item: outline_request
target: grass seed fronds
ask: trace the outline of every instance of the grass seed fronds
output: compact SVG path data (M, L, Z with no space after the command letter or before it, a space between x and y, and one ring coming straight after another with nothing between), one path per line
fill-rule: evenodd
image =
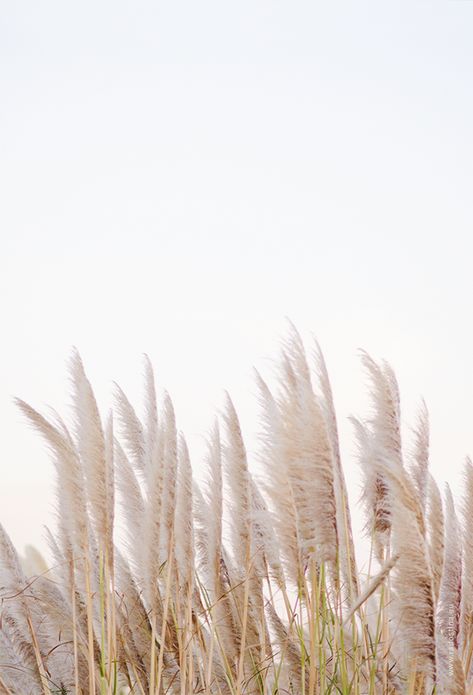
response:
M197 482L184 436L178 430L173 404L167 392L158 397L150 361L145 361L145 413L142 419L118 386L114 412L103 420L78 352L71 361L74 419L70 428L55 413L48 419L20 400L17 405L50 448L57 476L57 529L47 537L54 561L51 568L30 548L23 564L6 533L0 526L0 695L325 695L463 695L473 692L473 568L472 515L473 466L467 461L465 472L466 495L459 515L448 487L444 501L429 471L429 420L424 402L414 429L414 443L405 455L398 386L392 367L362 354L372 401L367 419L353 419L363 480L362 499L370 548L368 574L359 569L334 401L325 361L318 345L313 349L313 371L298 332L292 326L282 353L275 389L255 374L261 413L258 459L249 456L236 410L229 396L209 434L204 473Z

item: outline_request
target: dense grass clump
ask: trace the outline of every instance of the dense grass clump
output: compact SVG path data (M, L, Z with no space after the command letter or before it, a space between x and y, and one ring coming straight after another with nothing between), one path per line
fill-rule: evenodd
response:
M256 467L249 465L238 419L230 398L208 437L205 481L195 484L185 439L177 430L172 402L166 393L158 409L152 367L146 363L145 416L140 419L122 391L117 388L115 413L103 421L78 354L72 360L74 420L70 428L55 414L49 421L22 401L18 405L49 446L57 473L57 530L49 535L52 564L48 569L38 554L30 552L26 570L4 530L0 528L0 692L12 695L93 694L263 695L472 693L473 537L473 467L466 461L466 502L458 519L449 489L443 499L428 470L429 428L426 408L420 411L413 452L406 461L401 446L398 385L391 369L362 355L372 391L372 416L365 422L353 419L363 476L363 498L371 555L368 577L358 571L331 389L322 354L316 346L311 367L295 330L283 348L279 385L273 394L260 376L256 376L261 408L260 456Z

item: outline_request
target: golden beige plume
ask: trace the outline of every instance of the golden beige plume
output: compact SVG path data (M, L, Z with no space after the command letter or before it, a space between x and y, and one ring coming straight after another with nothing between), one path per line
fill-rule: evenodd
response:
M453 650L457 650L459 645L462 581L462 551L458 520L456 514L453 497L449 486L446 483L445 496L445 543L444 570L442 576L437 614L437 628L439 632L451 646Z
M362 471L363 480L361 500L363 504L365 519L365 534L372 540L375 556L379 562L383 562L391 530L391 494L385 472L381 464L380 454L375 444L375 438L371 431L357 418L351 417L349 419L354 427L357 446L357 454L358 462Z
M59 537L60 543L60 551L63 555L66 564L74 558L87 556L89 549L89 522L87 514L85 481L81 462L75 446L64 424L57 418L58 424L54 425L21 399L16 399L16 403L35 429L41 434L53 456L53 461L57 473Z
M208 589L211 593L212 601L221 596L220 579L222 556L223 494L222 467L222 453L218 421L215 421L208 440L206 457L207 469L207 490L208 510L213 512L207 516L206 531L206 552L208 559L208 572L207 579Z
M438 602L440 591L440 586L443 572L444 562L444 551L445 545L444 536L445 532L444 523L444 515L441 495L437 485L433 477L429 473L428 480L427 514L426 518L428 534L428 541L430 564L433 580L433 584L435 601Z
M132 463L138 470L145 471L145 435L143 426L130 402L118 384L115 384L115 410L119 427L120 435L124 445L125 450Z
M134 571L138 576L142 570L142 546L136 542L136 538L141 538L145 532L144 521L146 517L145 510L145 502L139 480L128 458L119 442L115 439L116 485L120 500L120 512L123 517L126 549Z
M107 447L98 408L94 394L84 369L79 353L75 350L71 358L70 368L74 392L74 404L77 447L82 463L86 482L87 498L100 552L111 551L113 544L114 495L113 470L113 438L111 420L109 420L107 439Z
M158 594L158 581L161 569L161 555L160 550L162 519L162 510L164 479L164 437L162 433L153 430L154 424L158 421L151 417L146 432L147 451L145 485L145 512L143 520L143 532L141 548L142 552L142 572L144 581L143 585L145 600L149 609L155 611L157 606ZM148 405L151 412L153 407Z
M464 490L461 510L462 520L463 567L462 588L461 619L461 629L462 643L464 647L471 642L473 635L473 465L470 458L467 457L464 468ZM467 668L470 672L472 658L471 655L468 660Z
M161 563L166 562L170 553L170 546L172 537L174 530L174 516L176 500L177 466L177 433L175 415L173 405L169 394L165 391L163 404L162 429L161 435L163 440L163 493L161 505L161 513L160 542L159 546Z
M280 554L287 577L296 585L302 570L302 560L300 550L300 543L297 519L297 510L286 460L282 417L276 401L267 385L256 371L256 379L261 410L261 423L260 440L261 444L260 459L265 471L264 488L270 501L275 532L278 540Z
M324 357L319 344L315 340L315 368L321 395L321 407L325 418L333 456L334 482L337 516L337 524L340 547L340 558L342 574L346 584L349 588L349 597L353 601L359 592L359 584L348 494L344 473L341 460L337 420L333 397L332 389Z
M174 527L175 556L178 570L179 584L191 591L193 585L194 567L194 545L193 522L193 502L192 495L193 487L192 470L187 445L181 433L178 442L178 469Z
M325 420L319 403L314 393L304 348L299 335L294 330L288 342L282 366L282 393L278 403L283 423L283 448L297 514L298 532L304 564L312 555L318 563L327 563L338 570L338 541L337 514L334 481L333 453Z
M417 673L421 677L434 680L436 675L435 631L435 608L432 577L427 546L423 532L420 505L417 495L412 495L413 486L408 483L404 469L398 467L396 471L386 465L386 471L393 491L392 520L392 550L399 558L391 574L392 580L391 584L394 600L391 613L393 626L398 632L397 644L402 648L401 661L407 673Z
M24 575L18 555L9 536L0 524L0 585L2 589L2 621L10 627L12 645L17 655L22 657L24 665L31 675L36 687L35 692L49 695L48 676L44 661L44 657L53 646L52 640L43 619L32 584Z
M153 473L156 463L156 458L160 455L157 451L160 445L159 440L159 428L156 389L153 368L150 360L148 356L144 354L144 377L145 399L145 414L143 438L144 460L144 469L151 468Z
M283 568L281 562L279 551L278 540L274 530L274 519L254 478L250 475L252 514L252 556L258 576L262 577L273 578L278 586L281 588L285 585Z
M362 362L371 380L371 393L373 405L370 425L376 440L376 445L385 453L388 458L397 464L402 466L401 428L400 423L400 404L398 384L393 371L389 364L384 363L380 366L365 352L361 350Z
M246 451L237 414L229 395L227 393L223 417L226 431L226 443L223 450L225 455L224 462L224 469L227 475L231 505L231 528L232 550L234 557L239 559L239 564L242 568L244 576L250 565L251 555L251 493Z
M457 650L445 636L439 633L437 636L437 657L438 673L435 685L435 695L467 695L465 675L460 657Z
M412 473L415 485L418 492L424 514L427 506L428 488L429 447L429 417L427 407L423 399L419 411L416 425L414 429L414 435L415 439L414 443L412 469Z

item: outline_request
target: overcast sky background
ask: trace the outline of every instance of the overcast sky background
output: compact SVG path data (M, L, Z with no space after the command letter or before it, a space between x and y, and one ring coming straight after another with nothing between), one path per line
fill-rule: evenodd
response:
M308 342L316 334L325 352L338 408L345 460L353 496L359 495L348 414L366 414L365 379L356 350L360 347L391 362L399 378L406 433L422 395L430 408L432 427L432 468L439 482L450 478L458 491L463 457L473 450L472 224L473 220L473 1L385 2L141 1L0 2L0 295L1 299L0 384L1 447L0 520L20 547L29 542L44 548L42 524L52 522L52 466L38 436L29 430L11 402L16 394L40 409L50 405L69 414L67 363L73 344L79 348L103 409L111 406L111 382L116 379L139 405L143 351L154 361L159 386L168 388L174 400L179 424L187 435L196 466L213 413L221 406L224 387L233 395L250 446L254 439L256 412L252 365L270 375L289 315Z

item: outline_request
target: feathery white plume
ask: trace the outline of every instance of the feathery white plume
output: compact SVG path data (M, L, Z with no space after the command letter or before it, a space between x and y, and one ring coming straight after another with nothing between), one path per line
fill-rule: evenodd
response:
M445 545L444 538L444 515L441 494L435 481L430 474L428 480L427 528L428 532L429 553L430 563L433 580L434 595L437 603L439 597L441 580L443 572L444 562L444 549Z
M473 637L472 633L473 629L473 465L470 458L466 458L464 472L464 491L461 511L462 517L463 563L462 592L461 615L461 626L462 642L465 647Z
M297 510L289 475L285 452L283 436L283 421L276 402L268 387L260 375L256 371L256 378L262 412L261 416L262 428L260 439L262 446L260 457L266 473L265 482L265 488L270 500L273 512L273 521L281 556L287 576L297 586L299 575L302 570L302 562L300 552L300 545L297 521Z
M192 517L193 507L192 492L193 488L192 471L188 450L184 437L180 433L178 445L178 475L174 526L175 554L181 586L191 587L193 580L194 557L193 516Z
M388 468L389 474L389 483L393 488L392 529L392 550L399 558L392 572L392 589L395 600L392 607L392 621L399 631L399 643L402 647L402 661L407 671L419 673L430 679L435 679L436 672L435 647L435 609L432 578L428 553L424 536L419 523L419 510L413 508L418 501L417 496L411 497L411 489L404 478L405 474L402 469L395 473Z
M78 352L74 351L71 363L71 373L74 390L74 405L76 420L77 447L80 455L85 475L88 501L97 539L103 542L103 547L99 549L104 551L110 547L113 531L114 502L113 487L113 460L110 447L107 455L103 429L96 401L90 384L86 376L82 362Z
M427 503L428 483L429 449L429 417L427 408L425 403L422 399L421 407L418 416L416 427L414 428L415 440L412 469L413 477L421 502L423 511L425 513Z
M243 572L249 567L251 547L251 494L246 451L243 441L239 421L234 406L228 394L226 394L226 400L223 418L225 423L226 437L226 443L224 447L224 469L227 475L232 507L231 532L233 555L241 561Z
M161 506L160 547L160 558L162 563L167 561L169 557L171 539L174 529L174 517L176 498L177 464L177 432L173 404L167 391L164 396L163 411L163 419L161 435L163 443L163 494Z
M439 631L456 650L458 648L460 627L461 592L462 570L462 552L458 522L455 510L453 498L450 488L447 483L445 494L446 521L445 526L445 546L444 569L441 582L439 602L437 613L437 626Z
M56 427L22 400L16 398L16 403L32 424L45 440L52 454L57 474L59 534L61 545L61 551L67 564L74 556L82 557L88 553L89 543L89 523L87 514L85 482L80 458L73 442L65 426L60 420Z
M119 386L115 383L115 399L117 419L120 427L120 433L124 443L125 449L133 464L139 470L144 471L145 467L145 461L144 457L145 447L145 440L144 429L141 423L127 397Z
M222 554L223 495L221 443L218 422L216 421L210 434L207 449L206 461L207 465L207 488L208 512L206 522L206 534L207 542L206 553L208 557L208 587L214 601L219 590Z
M337 524L340 548L340 558L342 574L349 589L349 594L352 600L358 595L359 589L358 574L356 564L356 559L348 495L345 478L341 462L337 420L330 381L324 357L319 344L315 340L315 368L322 397L321 406L325 418L333 456L334 482L337 516Z
M378 446L392 462L402 466L401 430L400 425L400 408L399 391L397 381L390 365L384 363L380 366L365 352L361 350L362 362L371 379L371 393L373 401L373 412L370 424Z
M328 562L335 568L338 560L338 537L336 503L334 485L333 453L325 420L320 406L313 391L310 374L303 345L298 333L294 331L287 348L286 357L283 363L283 394L278 402L284 426L283 431L284 452L297 513L298 532L301 543L303 556L306 561L313 554L318 563Z

